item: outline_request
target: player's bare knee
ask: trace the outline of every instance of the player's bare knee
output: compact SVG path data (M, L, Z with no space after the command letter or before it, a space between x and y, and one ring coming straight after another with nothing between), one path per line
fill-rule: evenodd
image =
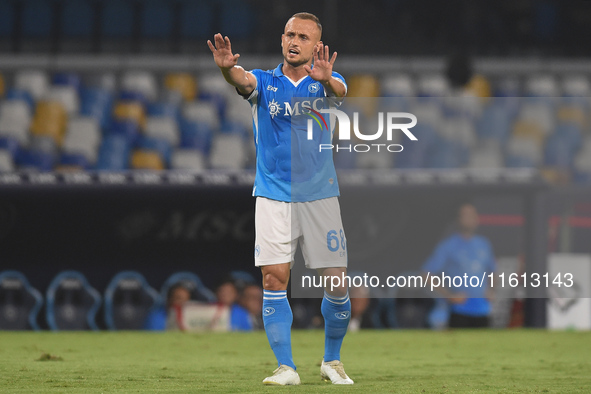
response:
M263 273L263 289L268 290L275 291L286 290L287 286L287 281L285 278L279 277L276 273L273 272L269 273Z

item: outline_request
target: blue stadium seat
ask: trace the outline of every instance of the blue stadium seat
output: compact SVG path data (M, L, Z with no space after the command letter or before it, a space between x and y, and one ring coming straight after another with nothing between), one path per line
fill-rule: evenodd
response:
M52 170L54 166L55 160L55 156L48 152L27 150L21 150L18 154L15 159L16 165L25 169L30 169L47 172Z
M131 2L123 0L110 0L103 3L101 18L101 34L105 37L111 39L129 39L133 36L134 22L134 11Z
M428 155L427 162L427 167L443 169L448 168L458 168L463 166L467 162L469 151L466 147L456 142L443 139L440 139L439 143L433 148L432 153Z
M55 85L66 86L71 86L78 90L81 86L81 79L79 73L69 72L59 72L54 74L51 82Z
M0 273L0 330L29 330L27 329L39 330L39 326L37 322L37 316L43 304L43 299L40 293L30 285L26 277L21 272L9 270Z
M181 2L180 23L181 37L186 40L203 39L209 38L213 36L213 24L214 18L212 6L206 1L185 0Z
M578 126L572 123L560 123L557 127L554 133L551 134L546 140L544 152L544 164L548 166L557 167L565 169L569 169L572 167L574 158L577 151L580 146L582 138L581 131Z
M140 19L140 28L142 37L150 39L164 39L171 38L173 30L174 18L173 2L162 0L148 0L143 2Z
M506 141L510 134L512 125L511 123L511 119L507 110L501 105L496 105L492 104L485 108L480 118L477 122L476 129L479 139L491 139L496 140L502 143Z
M134 101L139 102L143 105L146 105L148 100L147 99L141 92L128 90L120 90L118 94L118 99L122 101Z
M505 159L505 166L509 168L536 168L537 166L535 162L530 158L525 157L521 156L512 155L508 155Z
M164 283L161 288L161 292L160 292L162 300L167 300L169 291L175 284L180 284L191 292L191 299L193 300L209 302L215 302L216 298L214 294L211 290L204 286L200 278L194 273L184 271L186 272L178 272L170 276Z
M169 117L174 119L178 121L180 120L180 108L178 104L173 102L154 102L148 104L146 110L148 116L160 116Z
M34 38L43 39L47 38L51 35L53 26L54 11L50 2L42 0L29 0L24 2L21 13L21 29L22 33L25 38Z
M118 135L123 137L127 140L129 144L134 144L137 142L140 135L140 127L138 123L132 120L120 120L112 119L110 126L107 131L107 135Z
M20 146L18 140L12 137L8 136L4 136L0 137L0 150L5 150L9 152L13 157L17 156L20 151Z
M46 320L51 330L98 330L95 320L96 315L101 303L101 298L99 293L93 288L92 288L83 274L76 271L64 271L56 276L49 285L46 295Z
M427 167L427 160L430 155L437 145L440 138L432 126L425 123L423 124L418 124L412 129L414 135L415 133L419 141L413 141L404 145L404 150L396 155L395 167L403 169L416 168L423 168Z
M138 141L136 146L141 149L146 150L154 151L158 153L164 161L166 166L170 165L173 149L170 143L166 140L159 138L141 136Z
M15 17L15 10L14 6L11 2L5 1L0 1L0 39L5 38L10 38L14 35Z
M208 124L195 121L191 121L183 119L180 123L181 137L181 141L180 145L182 148L197 149L207 154L210 152L211 148L213 132Z
M100 148L96 166L97 171L98 170L121 171L129 168L129 161L131 146L126 137L119 135L107 135L103 140Z
M110 124L111 116L110 117L113 100L112 94L109 91L99 88L83 88L80 95L81 101L80 114L84 116L91 116L98 120L102 129L106 129Z
M60 28L61 35L66 38L84 38L89 39L93 37L94 16L95 14L91 2L87 0L66 0L62 5L61 9Z
M6 94L5 99L8 100L24 100L28 105L32 112L35 108L35 101L32 95L28 91L20 89L14 88L10 88Z
M138 330L143 328L147 317L152 310L158 307L162 304L160 296L157 291L150 287L146 280L140 273L133 271L125 271L116 275L111 281L107 287L104 298L105 323L110 330Z
M91 168L91 165L88 158L85 155L77 153L62 153L59 162L60 165L65 166L70 166L79 167L82 169L87 170Z

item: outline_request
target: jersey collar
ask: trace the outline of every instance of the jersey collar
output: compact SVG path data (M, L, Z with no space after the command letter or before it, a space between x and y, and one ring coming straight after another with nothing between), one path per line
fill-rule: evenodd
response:
M282 77L282 76L288 79L293 85L297 87L307 76L307 75L301 78L300 80L296 81L290 80L292 79L288 77L283 74L282 69L283 63L280 63L273 72L273 76L278 77ZM312 63L311 68L313 68L313 64Z

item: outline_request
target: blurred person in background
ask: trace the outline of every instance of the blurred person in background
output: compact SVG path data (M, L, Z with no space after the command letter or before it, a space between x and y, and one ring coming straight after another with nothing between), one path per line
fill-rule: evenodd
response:
M457 276L464 277L465 273L468 277L475 276L480 277L495 272L495 261L493 252L490 242L484 237L476 234L479 224L479 218L478 213L474 205L467 203L460 206L457 220L458 230L438 244L433 253L423 266L423 271L433 276L445 275L451 277ZM491 305L490 300L491 294L488 284L487 277L483 286L472 286L463 282L460 287L447 287L441 286L436 290L449 301L451 312L448 327L453 328L474 328L489 327L490 323ZM450 285L446 281L445 286Z
M365 326L364 321L364 317L365 317L370 305L370 293L368 288L364 287L353 287L350 289L351 305L351 320L349 325L348 330L354 332Z
M180 283L170 286L167 295L166 305L155 309L148 315L145 325L145 329L150 330L156 330L161 331L167 329L167 324L169 313L171 310L180 308L191 299L191 295L190 290L185 287Z
M248 311L252 325L252 329L258 330L263 328L262 315L262 299L263 292L261 286L254 284L246 284L242 290L239 297L238 302L242 307Z
M249 311L238 303L239 299L239 293L235 283L230 279L228 279L223 281L216 289L215 293L219 304L220 304L230 309L230 331L248 331L252 330L254 326Z

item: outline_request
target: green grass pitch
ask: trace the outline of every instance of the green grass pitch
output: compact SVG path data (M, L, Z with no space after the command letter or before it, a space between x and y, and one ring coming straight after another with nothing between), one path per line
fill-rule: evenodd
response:
M469 392L514 393L518 392L591 393L591 332L551 332L539 330L478 331L364 331L347 334L342 354L347 372L357 383L353 386L334 386L319 379L319 365L323 350L323 333L319 331L294 331L292 340L295 360L302 380L300 387L264 387L260 381L277 367L263 332L190 334L176 332L160 333L134 332L59 332L0 332L0 392L14 393L87 392L161 392L194 393L207 392L240 393L290 392L299 393L333 392L346 393L352 392L441 393ZM55 356L58 360L39 361L43 353Z

